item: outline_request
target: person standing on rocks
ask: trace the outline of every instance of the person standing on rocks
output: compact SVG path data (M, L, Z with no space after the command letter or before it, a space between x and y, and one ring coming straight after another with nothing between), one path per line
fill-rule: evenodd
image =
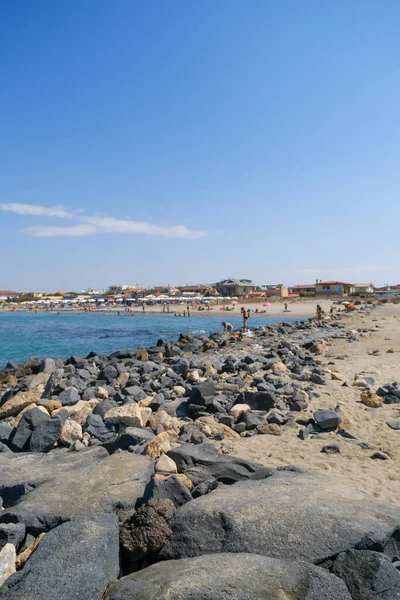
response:
M242 307L241 310L241 312L243 320L243 327L244 331L247 331L247 325L248 315L248 311L244 308L246 307Z
M320 324L322 320L322 307L318 304L316 308L317 318L318 323Z
M225 332L232 332L233 328L232 324L226 322L222 322L223 330Z

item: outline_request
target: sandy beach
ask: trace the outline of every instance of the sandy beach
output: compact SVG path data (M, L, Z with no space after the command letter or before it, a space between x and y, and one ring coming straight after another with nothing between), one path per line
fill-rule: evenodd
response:
M400 305L386 305L377 307L369 317L358 312L346 317L346 322L355 330L366 327L373 328L373 332L359 334L359 340L350 344L341 339L330 342L324 355L320 357L322 366L338 368L348 385L343 387L343 381L333 380L318 388L321 397L312 401L307 414L300 417L312 416L313 411L321 408L334 408L338 406L343 420L342 427L370 445L372 449L365 449L333 433L324 433L324 440L312 439L300 440L293 430L286 430L279 436L256 436L229 443L236 455L249 458L270 466L275 466L292 464L317 473L327 474L355 487L382 501L400 504L400 431L393 430L385 423L390 419L400 420L400 404L385 405L376 409L367 409L360 401L360 389L352 385L356 374L361 372L368 373L376 381L372 387L375 391L381 384L400 380ZM330 443L340 444L340 454L321 454L322 447ZM378 450L389 454L390 460L370 459L373 452ZM376 349L380 351L378 355L369 354ZM386 352L393 347L394 353ZM338 360L339 356L346 359Z

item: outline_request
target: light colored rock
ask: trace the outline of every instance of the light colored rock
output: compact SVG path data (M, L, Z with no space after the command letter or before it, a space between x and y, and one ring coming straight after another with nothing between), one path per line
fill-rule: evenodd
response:
M38 387L37 386L46 384L50 377L50 374L42 372L41 372L37 374L36 374L29 383L27 387L28 391L33 390Z
M195 422L201 431L208 437L214 437L215 435L222 434L225 438L238 439L240 438L239 434L234 431L229 427L221 423L216 422L212 417L199 417Z
M71 416L72 420L78 423L83 427L86 425L87 418L91 415L94 409L100 401L97 399L91 399L86 401L80 411Z
M130 375L128 372L123 372L125 373L122 373L116 378L115 383L120 386L123 386L128 382Z
M295 403L295 401L299 401L308 403L310 398L309 399L309 394L304 390L300 388L295 388L293 394L292 399Z
M90 434L87 432L86 431L83 435L82 442L85 447L87 447L89 446L90 438Z
M211 377L217 374L218 373L217 369L211 366L206 366L205 370L205 374L207 377Z
M97 398L101 400L106 399L109 397L108 390L101 386L97 388Z
M113 423L122 424L135 427L145 427L152 413L150 408L141 407L136 404L127 404L120 407L116 407L109 410L104 417L104 421Z
M158 472L176 474L177 472L177 466L175 462L169 457L165 454L163 454L157 461L155 465L155 470Z
M361 401L365 406L373 408L377 408L382 407L383 403L382 404L382 399L375 393L370 390L367 390L361 393Z
M0 389L7 389L11 387L15 387L17 385L18 381L16 376L11 374L4 376L4 378L0 381Z
M64 424L61 433L60 439L62 443L66 445L70 445L77 440L81 441L83 436L82 432L82 428L80 424L70 419L67 419Z
M6 402L0 409L0 419L2 419L11 416L15 416L19 414L23 409L31 404L37 404L41 397L44 389L44 385L40 385L33 390L19 393L15 396Z
M50 414L54 411L58 409L62 408L62 403L57 400L55 400L49 399L51 400L46 400L42 405L49 413Z
M359 378L354 380L353 385L355 387L363 388L365 389L369 389L369 385L368 384L364 379Z
M281 360L277 360L273 365L273 369L271 370L276 371L285 372L289 369L288 368Z
M173 391L179 396L182 397L185 395L186 391L184 387L178 385L173 387Z
M143 399L138 402L138 406L143 407L150 407L148 406L152 403L153 399L150 395L149 397Z
M86 405L86 401L82 400L80 400L74 404L70 405L63 406L52 411L52 416L54 416L59 412L62 410L66 410L68 413L70 418L71 417L78 413L83 409L84 409Z
M345 377L340 373L336 371L331 371L331 379L333 380L344 381L345 379Z
M241 415L251 410L251 407L247 404L237 404L231 408L230 413L234 418L236 423Z
M0 586L4 583L9 576L16 572L16 552L15 547L12 543L7 543L2 549L0 553Z
M146 444L143 454L150 456L154 460L158 459L164 453L168 452L171 448L169 437L168 433L164 431L156 436Z
M186 379L189 382L194 383L198 381L199 381L200 377L199 371L195 369L191 370L189 370L187 374Z
M40 542L43 537L44 537L45 533L42 533L38 535L38 536L25 550L17 556L16 563L16 568L19 570L23 567Z
M158 411L150 417L149 424L151 428L155 430L159 433L165 431L169 433L169 440L174 441L178 436L181 423L176 417L172 417L165 411Z
M395 348L391 347L393 348L389 348L387 351L387 353L394 353L396 352Z

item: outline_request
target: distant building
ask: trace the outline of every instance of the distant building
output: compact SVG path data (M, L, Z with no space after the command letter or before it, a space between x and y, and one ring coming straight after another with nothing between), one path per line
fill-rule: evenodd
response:
M245 279L236 279L231 278L220 281L213 286L217 291L220 296L238 297L242 296L246 296L256 288L257 286L253 284L251 280Z
M137 285L138 286L120 285L110 285L106 293L111 295L127 293L132 294L141 294L143 291L141 287Z
M320 281L315 284L316 291L316 295L342 295L351 294L354 288L353 284L337 281L330 281L324 282Z
M310 284L299 284L301 285L296 285L289 288L289 292L295 294L310 293L315 294L316 292L316 284L308 285Z
M373 285L371 284L353 284L353 288L352 293L370 294L374 293L375 290Z
M192 293L196 295L203 296L212 295L215 291L214 287L212 285L208 284L195 284L197 285L187 286L181 287L180 290L181 293Z
M289 296L289 292L287 288L281 284L275 285L269 285L265 286L260 290L255 290L249 293L249 298L285 298Z
M0 290L0 301L5 301L11 298L11 299L14 298L19 297L21 294L18 292L13 291L9 290Z

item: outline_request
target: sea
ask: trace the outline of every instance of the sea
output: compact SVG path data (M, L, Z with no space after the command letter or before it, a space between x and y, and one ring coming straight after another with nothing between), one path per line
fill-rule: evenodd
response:
M107 355L118 350L152 346L156 345L158 339L173 341L177 339L182 332L206 336L213 332L222 331L221 323L224 317L209 315L194 315L190 317L176 317L172 315L154 314L137 314L130 316L124 313L86 313L82 314L62 312L34 313L30 312L24 313L0 313L0 369L4 368L9 360L21 363L31 356L42 358L48 357L65 359L72 355L85 356L91 351ZM251 316L248 322L250 329L279 322L301 320L297 317L264 317ZM242 324L241 316L227 315L227 320L236 328L240 328Z

